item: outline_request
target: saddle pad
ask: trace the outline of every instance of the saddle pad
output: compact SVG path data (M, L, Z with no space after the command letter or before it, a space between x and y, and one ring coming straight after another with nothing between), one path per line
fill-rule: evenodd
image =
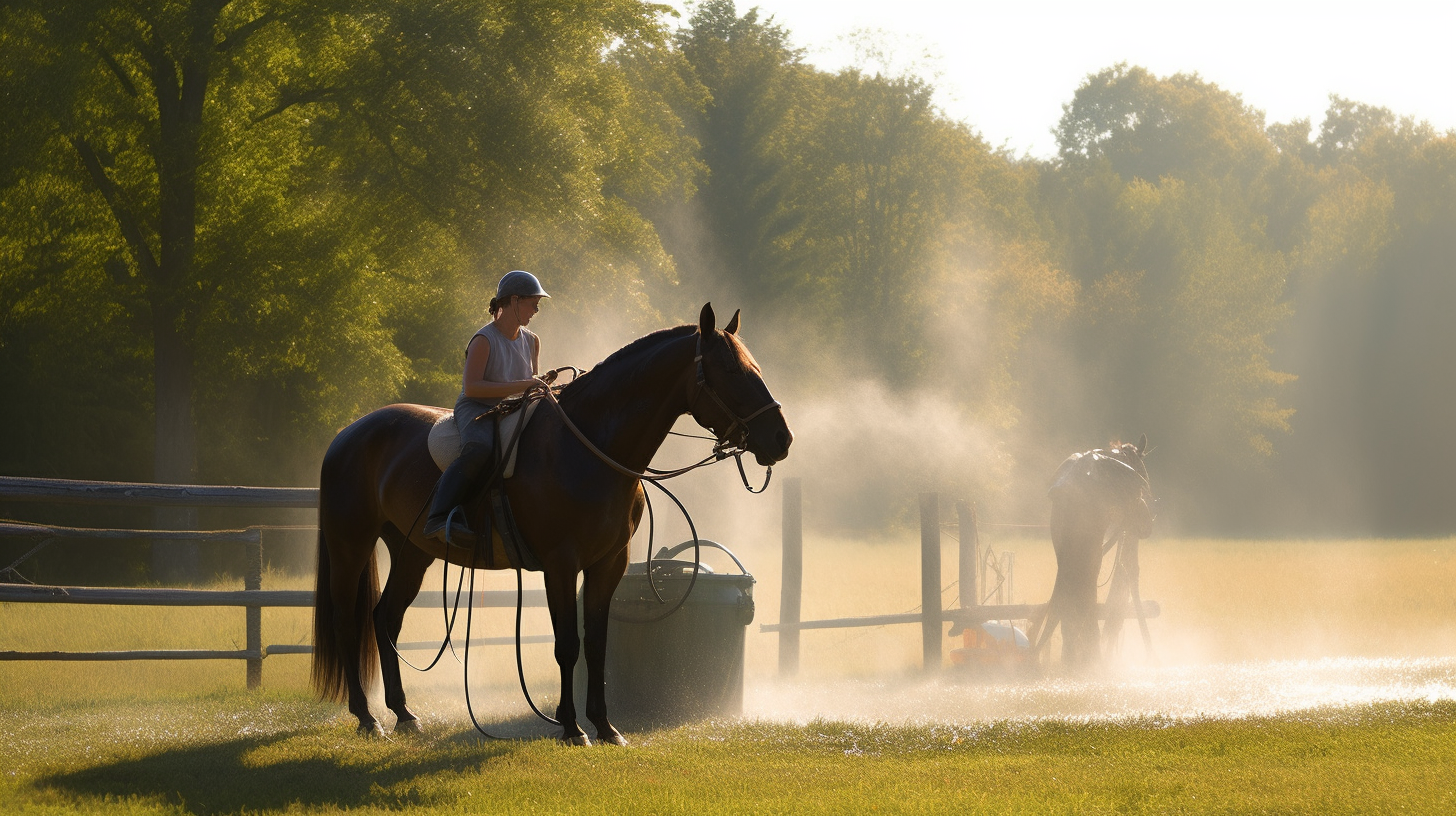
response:
M438 418L428 434L427 444L430 453L438 468L443 472L460 454L461 446L459 431L454 420L454 412L447 412ZM507 445L517 432L517 426L524 428L539 405L539 400L529 403L524 410L513 412L500 420L500 439L496 441L497 446ZM512 478L519 449L519 445L511 451L503 473L503 478Z

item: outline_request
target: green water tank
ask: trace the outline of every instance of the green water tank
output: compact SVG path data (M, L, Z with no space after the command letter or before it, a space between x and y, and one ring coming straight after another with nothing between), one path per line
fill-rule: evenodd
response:
M608 632L605 680L609 716L617 727L632 729L675 725L711 717L736 716L742 713L745 633L754 616L753 578L726 546L700 538L701 548L721 550L737 570L719 573L702 563L690 595L677 611L662 617L688 589L693 574L692 541L661 550L654 558L651 584L645 563L632 563L614 595ZM577 698L584 714L585 661L576 670Z

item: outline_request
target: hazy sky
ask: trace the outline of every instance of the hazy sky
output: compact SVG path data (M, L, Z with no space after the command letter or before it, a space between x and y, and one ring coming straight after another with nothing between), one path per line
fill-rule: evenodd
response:
M939 104L951 115L971 123L993 144L1044 157L1056 152L1051 131L1084 76L1121 61L1146 67L1160 75L1193 71L1264 110L1270 122L1308 117L1317 129L1331 92L1427 120L1440 129L1456 128L1456 46L1456 3L1391 0L1384 2L1281 0L1184 3L1107 0L1100 2L979 3L930 0L767 0L757 3L738 1L739 13L755 5L789 30L812 64L833 71L855 60L854 31L867 29L894 50L892 71L914 66L918 74L936 77Z

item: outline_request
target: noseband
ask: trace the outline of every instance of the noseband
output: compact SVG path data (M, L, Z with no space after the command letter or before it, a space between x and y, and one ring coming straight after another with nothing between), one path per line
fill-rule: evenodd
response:
M730 420L729 426L722 432L714 430L717 441L714 450L720 454L730 448L745 450L749 431L748 423L766 412L775 408L781 408L781 403L772 400L746 416L741 417L731 409L712 387L707 384L703 361L704 357L702 348L703 336L700 329L697 337L695 354L696 378L697 390L689 405L690 412L701 394L706 393L726 415ZM742 432L740 437L734 438L734 431L741 428Z

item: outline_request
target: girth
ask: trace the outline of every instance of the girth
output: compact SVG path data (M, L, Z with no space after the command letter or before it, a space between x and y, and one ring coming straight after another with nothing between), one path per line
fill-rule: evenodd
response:
M497 483L487 487L483 496L469 503L467 511L467 523L477 533L474 563L477 567L488 569L522 569L530 571L543 571L543 567L521 534L502 485Z

